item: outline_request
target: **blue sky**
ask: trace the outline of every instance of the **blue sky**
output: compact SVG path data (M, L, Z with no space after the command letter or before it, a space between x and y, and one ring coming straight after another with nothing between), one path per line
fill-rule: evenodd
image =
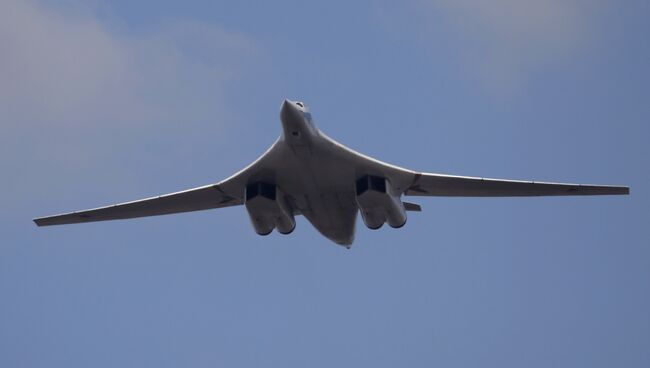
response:
M110 1L38 1L0 0L0 207L0 367L213 367L330 366L647 367L650 363L650 259L649 126L650 4L646 1L514 1L430 0L395 2ZM417 198L425 212L411 215L405 228L369 231L360 223L352 250L333 245L301 218L293 235L260 237L254 233L243 207L137 220L36 229L30 218L161 194L218 181L240 169L261 154L279 135L278 107L284 97L306 100L320 129L346 145L377 158L417 170L490 177L630 185L631 197L495 199Z

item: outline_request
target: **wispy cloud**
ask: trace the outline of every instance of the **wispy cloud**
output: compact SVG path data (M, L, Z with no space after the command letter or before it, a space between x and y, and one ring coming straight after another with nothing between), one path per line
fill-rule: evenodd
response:
M602 6L602 1L558 0L524 1L518 0L421 0L420 9L427 13L429 22L441 22L457 44L464 62L477 74L489 89L501 93L508 93L518 88L531 75L547 66L563 61L583 48L588 41L594 29L593 19L595 11Z
M225 30L215 25L186 20L169 22L143 31L134 32L123 27L116 28L106 24L87 9L73 8L49 8L38 2L26 0L2 0L0 7L0 169L8 174L3 182L3 189L28 187L43 178L52 179L96 164L107 157L120 154L120 148L139 140L153 145L157 134L167 137L183 132L186 137L201 139L206 136L217 136L231 111L227 108L228 87L258 59L259 51L254 42L244 35Z
M48 9L30 1L4 0L0 5L0 76L0 107L4 115L12 117L13 124L45 122L62 125L92 124L96 118L134 121L169 116L169 113L194 114L198 105L195 98L202 92L221 93L220 86L237 71L239 59L252 55L256 47L247 38L211 25L188 21L167 24L148 32L135 35L125 35L103 24L91 14ZM4 121L4 129L12 121ZM166 111L158 113L164 106ZM219 96L212 96L216 102Z

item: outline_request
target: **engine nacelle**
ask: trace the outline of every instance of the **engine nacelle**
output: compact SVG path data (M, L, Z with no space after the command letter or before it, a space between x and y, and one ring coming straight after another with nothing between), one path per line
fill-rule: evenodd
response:
M275 227L281 234L290 234L295 228L295 220L292 212L280 190L275 185L262 182L257 182L248 185L246 188L245 204L255 231L260 235L269 235Z
M365 176L357 180L356 185L356 200L359 207L364 222L369 229L378 229L386 222L393 228L403 227L407 220L407 215L399 194L395 195L389 181L385 178L374 176Z

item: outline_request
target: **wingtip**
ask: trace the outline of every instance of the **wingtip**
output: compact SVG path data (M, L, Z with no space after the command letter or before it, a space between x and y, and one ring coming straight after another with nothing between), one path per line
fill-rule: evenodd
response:
M626 186L616 186L618 187L613 187L615 188L615 192L613 192L613 194L624 195L629 195L630 193L630 188Z
M48 217L43 217L39 218L35 218L31 220L37 225L35 226L41 227L53 225L49 220L51 219Z
M45 226L44 219L42 218L35 218L31 220L36 224L36 226L40 227Z

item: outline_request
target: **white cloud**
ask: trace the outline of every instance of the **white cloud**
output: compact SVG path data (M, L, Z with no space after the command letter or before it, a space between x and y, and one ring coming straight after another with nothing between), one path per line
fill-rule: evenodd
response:
M168 24L144 34L127 36L109 28L90 14L49 9L28 1L4 0L0 5L0 96L0 112L13 118L13 122L3 121L3 128L18 123L47 123L61 126L92 123L98 118L116 121L141 121L169 115L169 111L157 113L162 106L177 113L195 113L198 104L193 102L200 92L222 93L218 90L237 68L238 59L254 53L254 47L248 39L211 25L187 21ZM189 102L192 106L182 107Z
M602 1L556 0L420 0L431 22L441 22L450 32L462 54L464 60L485 84L490 89L500 93L508 93L518 88L531 75L545 67L565 60L581 50L587 43L594 26L592 23L595 10L601 6Z
M85 169L91 175L105 175L90 168L100 164L113 174L138 175L133 168L127 170L128 150L141 147L139 154L147 155L148 149L171 137L179 138L170 149L217 137L231 114L227 102L229 89L259 58L259 49L249 38L214 25L191 21L170 22L144 31L134 32L123 27L113 27L100 20L88 8L72 7L47 8L40 3L28 0L1 0L0 5L0 170L3 174L3 192L19 191L27 192L44 180L53 185L64 185Z

